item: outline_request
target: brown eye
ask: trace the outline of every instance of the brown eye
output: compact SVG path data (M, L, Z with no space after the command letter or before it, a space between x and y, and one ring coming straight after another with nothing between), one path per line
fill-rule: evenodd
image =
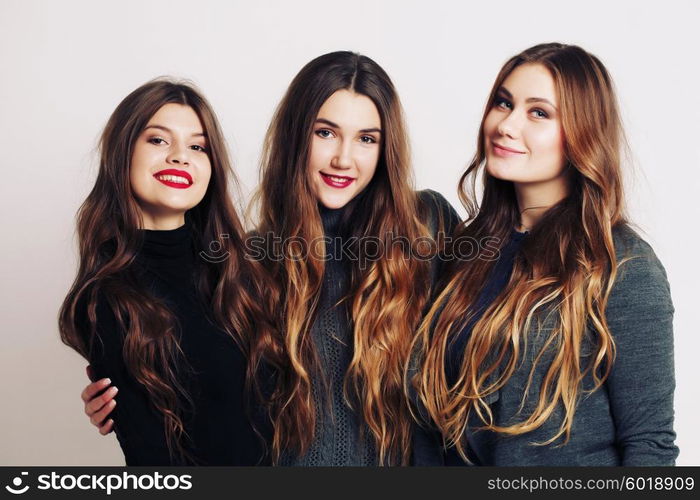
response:
M367 135L364 135L360 137L360 141L365 144L373 144L377 142L375 138L371 136Z
M494 107L505 109L512 109L512 103L506 99L502 97L496 97L494 101Z

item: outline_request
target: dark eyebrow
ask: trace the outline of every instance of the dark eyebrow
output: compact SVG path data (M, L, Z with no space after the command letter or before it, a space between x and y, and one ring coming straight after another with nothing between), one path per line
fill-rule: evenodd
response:
M540 102L545 103L549 105L556 110L557 109L555 105L550 101L544 98L531 97L526 100L527 103Z
M318 123L322 123L327 125L333 128L339 129L341 127L335 123L329 120L322 118L317 118L315 122ZM381 133L382 132L380 128L372 128L362 129L358 132L363 133Z
M551 102L544 98L532 97L527 99L526 98L526 103L541 102L548 104L557 110L557 107ZM510 91L505 87L501 86L497 92L504 94L507 98L512 99L513 97Z
M152 124L154 125L149 125L143 130L146 130L152 128L162 130L168 133L172 134L172 130L164 126L156 124ZM192 137L205 137L207 136L203 133L196 133L191 136Z
M371 128L367 129L363 129L359 131L362 133L377 133L381 134L382 130L379 128Z
M502 86L498 88L497 93L501 93L505 95L507 97L511 99L512 99L512 95L508 89Z
M317 123L321 123L329 125L331 127L336 128L340 128L338 125L331 121L323 118L318 118L314 121Z

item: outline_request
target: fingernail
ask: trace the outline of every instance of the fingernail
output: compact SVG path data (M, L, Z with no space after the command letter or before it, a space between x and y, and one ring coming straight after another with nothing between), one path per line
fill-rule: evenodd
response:
M103 379L102 383L104 384L102 385L107 385L111 384L111 379L109 378L105 378L106 379Z
M109 389L110 394L114 395L115 394L118 392L118 388L115 386L114 386Z

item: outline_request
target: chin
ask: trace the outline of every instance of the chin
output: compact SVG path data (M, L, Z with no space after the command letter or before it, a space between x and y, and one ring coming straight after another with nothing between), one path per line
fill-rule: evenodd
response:
M503 181L518 182L527 182L527 180L520 179L525 172L525 166L512 164L513 163L501 162L497 160L491 162L487 162L485 169L490 176Z
M316 185L314 191L317 202L328 209L338 209L343 207L351 200L354 195L323 185Z
M190 203L183 204L177 203L179 204L165 204L161 205L162 210L165 212L179 213L183 213L187 211L196 206Z
M323 206L329 209L339 209L345 206L352 199L345 199L325 198L323 197L318 200Z
M511 180L508 175L504 172L504 167L497 167L492 164L494 163L487 162L486 167L486 171L490 176L500 180L507 181Z

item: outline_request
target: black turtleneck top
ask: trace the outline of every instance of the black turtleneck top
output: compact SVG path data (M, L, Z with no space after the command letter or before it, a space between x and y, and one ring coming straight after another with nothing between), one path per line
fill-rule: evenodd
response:
M242 353L232 338L208 319L211 315L199 297L195 284L195 260L197 256L189 223L179 228L165 231L143 230L144 243L133 264L136 276L146 289L162 300L177 318L179 341L187 366L178 366L178 377L192 399L192 410L185 410L184 419L185 430L191 439L185 442L186 448L194 457L197 465L257 465L262 455L262 446L249 422L244 387L246 363ZM98 318L97 329L101 345L98 341L90 360L98 377L109 377L119 390L113 415L115 431L125 456L127 465L183 465L170 457L164 431L164 418L150 402L145 388L134 379L125 365L122 353L125 333L119 326L105 298L100 297L97 309Z

